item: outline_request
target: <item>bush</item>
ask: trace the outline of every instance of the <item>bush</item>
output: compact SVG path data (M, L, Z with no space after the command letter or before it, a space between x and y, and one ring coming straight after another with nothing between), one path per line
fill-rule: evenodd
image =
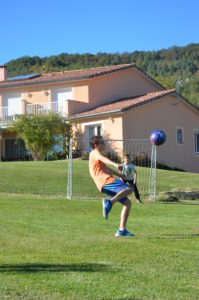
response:
M146 167L148 166L149 168L151 164L151 160L145 153L141 152L137 154L135 154L131 153L130 156L130 160L133 164L139 166Z
M161 194L160 192L156 199L157 201L162 202L175 202L173 203L179 202L179 201L178 197L171 192L162 192Z
M121 163L121 159L117 153L113 151L111 152L104 152L104 156L105 156L116 163Z
M62 136L66 141L66 153L68 153L68 142L72 134L71 124L65 122L65 119L59 115L55 113L48 113L50 114L32 115L20 115L12 124L9 128L9 132L17 132L17 138L23 139L25 144L26 149L29 149L34 160L45 160L45 158L48 154L51 149L56 146L58 141L57 137Z
M64 153L60 152L52 152L46 156L45 160L51 161L58 160L62 160L66 158L66 155Z
M157 169L161 169L166 170L176 171L185 172L185 170L175 167L174 168L170 167L165 164L157 162Z
M151 160L145 153L139 152L141 153L135 154L131 153L130 156L130 161L135 165L143 167L150 167L151 165ZM170 167L163 163L159 162L157 162L157 169L159 169L175 171L185 172L184 170L176 167Z
M72 152L72 156L73 160L75 158L80 158L82 154L81 155L81 150L79 149L74 149Z
M88 151L84 151L82 154L81 158L83 159L81 160L89 160L89 155Z

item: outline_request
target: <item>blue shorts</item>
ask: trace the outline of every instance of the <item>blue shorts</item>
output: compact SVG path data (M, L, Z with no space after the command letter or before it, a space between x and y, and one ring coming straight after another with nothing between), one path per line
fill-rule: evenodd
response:
M112 197L113 197L118 193L121 191L126 189L129 188L129 185L128 185L122 181L116 178L115 181L109 184L104 185L102 189L102 192ZM126 197L120 200L118 201L123 204L125 200L129 199Z

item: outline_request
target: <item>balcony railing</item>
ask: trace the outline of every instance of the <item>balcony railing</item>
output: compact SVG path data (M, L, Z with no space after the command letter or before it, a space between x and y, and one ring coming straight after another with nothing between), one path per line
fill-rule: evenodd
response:
M9 123L15 120L17 116L17 114L13 112L7 107L0 107L0 123Z
M24 111L25 114L31 114L36 115L47 114L51 112L54 112L59 114L62 116L66 117L66 111L64 106L59 104L58 102L50 102L46 103L28 104L27 103L25 104ZM0 123L9 123L15 120L16 120L17 117L23 113L17 113L13 111L8 107L0 107Z

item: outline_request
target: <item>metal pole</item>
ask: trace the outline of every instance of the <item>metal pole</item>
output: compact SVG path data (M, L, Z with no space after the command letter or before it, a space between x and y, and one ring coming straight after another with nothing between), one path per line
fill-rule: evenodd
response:
M149 182L149 186L148 197L150 201L151 199L151 192L152 178L152 171L153 167L154 155L154 145L152 145L151 156L151 162L150 171Z
M69 144L69 153L68 168L68 176L67 191L67 199L72 199L72 148L73 140L71 137Z
M2 161L1 156L2 153L1 153L2 139L2 131L0 126L0 163Z
M155 145L154 154L154 202L156 199L156 183L157 173L156 175L157 171L157 148Z

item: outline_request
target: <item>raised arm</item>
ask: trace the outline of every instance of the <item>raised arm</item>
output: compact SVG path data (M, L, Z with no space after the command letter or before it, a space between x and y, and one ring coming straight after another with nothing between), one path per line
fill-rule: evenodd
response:
M107 168L110 170L111 174L117 176L121 178L125 178L125 175L121 173L117 172L114 170L110 168Z
M98 150L97 153L97 159L104 163L105 164L111 165L118 169L119 165L116 163L115 163L101 154Z

